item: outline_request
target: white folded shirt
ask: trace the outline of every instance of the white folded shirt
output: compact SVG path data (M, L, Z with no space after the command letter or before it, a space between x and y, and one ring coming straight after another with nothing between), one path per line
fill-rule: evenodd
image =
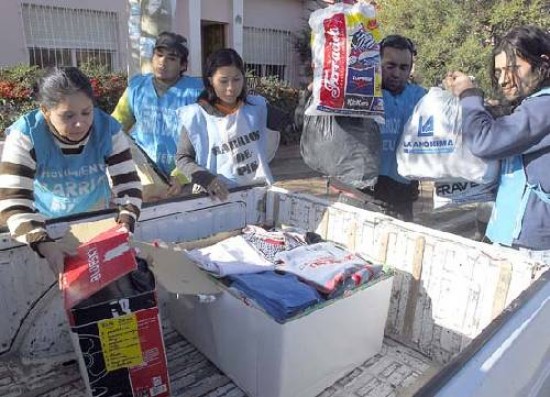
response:
M226 239L211 246L198 249L194 249L187 252L190 257L197 262L198 266L218 277L223 277L234 274L255 273L270 270L274 270L274 264L265 259L261 254L240 235Z

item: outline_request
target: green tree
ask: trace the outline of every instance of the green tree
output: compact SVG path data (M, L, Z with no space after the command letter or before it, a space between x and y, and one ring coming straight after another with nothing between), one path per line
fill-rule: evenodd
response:
M550 29L550 2L545 0L402 0L379 0L379 17L384 34L397 33L410 37L418 46L418 57L416 61L415 76L419 82L426 86L437 85L448 71L457 69L475 76L481 87L489 92L491 84L488 68L492 46L500 36L514 26L532 24Z

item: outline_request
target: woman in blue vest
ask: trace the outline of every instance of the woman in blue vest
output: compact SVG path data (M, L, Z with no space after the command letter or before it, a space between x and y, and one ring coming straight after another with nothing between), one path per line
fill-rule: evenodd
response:
M95 107L92 87L88 78L77 68L70 67L65 69L54 68L40 81L38 95L40 108L24 115L8 128L0 166L0 216L6 221L12 235L16 240L29 244L40 256L45 257L55 273L61 270L66 252L49 236L45 226L45 219L116 206L118 210L117 222L132 230L140 211L142 198L141 185L130 152L127 139L119 123L107 114Z
M447 82L454 94L460 97L463 110L463 129L465 138L474 154L488 160L501 159L501 172L496 202L487 230L487 237L493 242L508 246L544 252L537 254L544 260L550 260L550 50L550 34L535 26L522 26L509 31L500 41L493 51L494 61L492 68L493 85L515 109L510 115L493 118L483 106L483 94L465 74L458 72L449 73Z
M235 50L226 48L214 52L208 59L203 80L205 89L200 95L198 103L180 109L180 120L183 126L181 133L176 156L177 168L193 183L199 186L215 198L222 200L227 198L229 188L260 183L273 183L266 156L267 142L267 108L265 99L261 96L247 95L245 85L245 73L243 60Z

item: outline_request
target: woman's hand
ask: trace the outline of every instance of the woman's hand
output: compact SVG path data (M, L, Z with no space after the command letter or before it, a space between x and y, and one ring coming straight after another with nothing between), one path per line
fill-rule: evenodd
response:
M119 222L120 229L118 230L124 232L131 234L133 233L133 227L129 224L131 223L125 222Z
M49 266L53 273L57 276L64 270L64 262L66 256L72 256L76 254L75 252L63 247L57 242L50 241L48 242L43 242L38 244L37 249L40 254L45 258Z
M215 177L206 188L208 194L212 197L221 201L225 201L227 198L229 194L229 192L227 188L223 182L217 177Z
M444 88L452 92L455 96L459 97L465 90L470 89L476 87L473 81L472 77L458 71L457 71L447 73L446 77L443 82Z

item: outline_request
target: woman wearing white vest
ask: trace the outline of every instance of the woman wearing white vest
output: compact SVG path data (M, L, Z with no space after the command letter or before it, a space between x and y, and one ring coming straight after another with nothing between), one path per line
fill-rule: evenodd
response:
M142 187L132 159L127 139L119 123L106 113L94 107L93 92L89 79L76 67L54 68L40 81L38 93L40 108L24 115L8 128L0 166L0 216L6 221L12 235L18 241L29 244L38 254L45 257L54 274L62 270L66 251L48 235L45 225L45 219L116 206L118 210L117 221L131 231L140 212L142 197Z
M272 178L266 157L267 141L267 108L265 99L260 96L246 95L244 63L236 50L226 48L214 52L208 59L203 80L205 89L201 94L197 103L180 109L180 120L183 126L181 133L176 156L177 167L191 182L205 190L208 194L220 200L226 200L229 188L260 183L272 184Z
M467 76L459 72L449 73L446 82L456 96L460 96L463 113L463 126L464 136L473 153L479 157L490 160L501 160L501 172L496 201L487 230L487 237L493 242L508 246L536 251L537 257L550 263L550 117L547 113L550 109L550 34L535 26L525 26L512 29L499 42L493 51L494 61L492 68L493 83L515 110L509 115L493 118L484 107L482 93Z

